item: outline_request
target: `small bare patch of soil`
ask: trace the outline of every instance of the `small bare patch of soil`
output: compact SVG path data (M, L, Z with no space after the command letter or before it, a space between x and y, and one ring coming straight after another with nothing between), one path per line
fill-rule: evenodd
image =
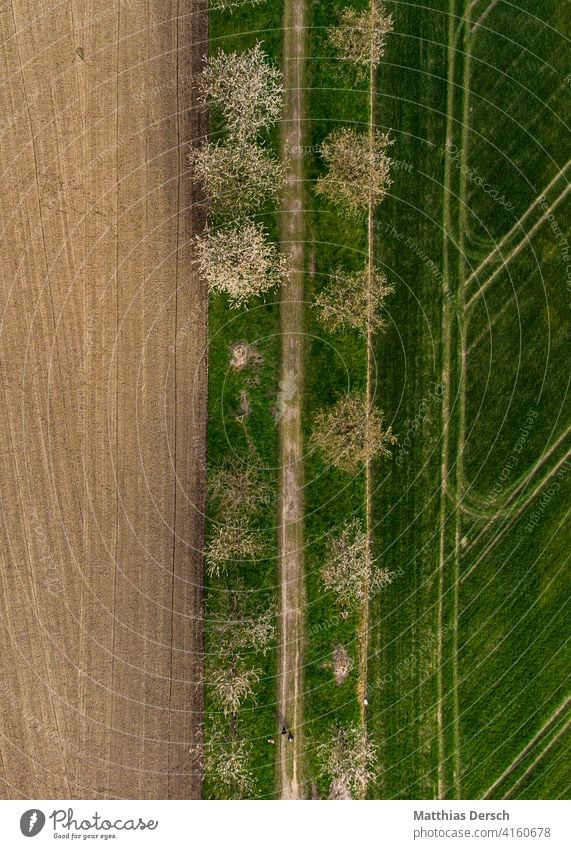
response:
M250 399L248 394L246 390L241 390L239 395L240 403L240 407L237 416L238 421L242 423L250 416L251 412L251 408Z
M263 358L255 346L251 346L242 341L237 341L230 346L230 365L236 371L240 371L249 366L258 366L263 362Z
M353 662L347 650L343 646L339 645L333 649L333 672L337 684L342 684L347 678L353 667Z

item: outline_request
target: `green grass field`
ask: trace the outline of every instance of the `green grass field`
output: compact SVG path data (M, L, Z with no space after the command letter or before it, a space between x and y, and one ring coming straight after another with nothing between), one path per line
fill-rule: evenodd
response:
M571 305L564 234L568 220L564 110L569 91L563 57L564 7L554 0L508 4L474 3L468 23L462 16L466 3L429 0L420 6L386 2L396 21L379 74L377 121L394 135L394 186L378 213L378 258L397 291L387 302L389 327L377 344L377 400L399 437L392 462L379 464L374 476L375 555L397 578L372 600L369 654L368 729L378 748L382 768L368 789L371 798L556 798L567 794L565 763L569 745L565 652L566 550L569 494L569 371L565 333ZM364 481L326 468L308 446L314 415L348 389L365 387L367 350L359 335L325 333L316 321L311 301L338 264L353 270L366 263L366 228L315 197L311 185L322 169L319 147L329 131L346 124L367 129L367 83L356 83L327 46L325 32L347 4L333 0L310 3L306 146L308 242L305 405L306 464L305 468L307 612L305 668L306 780L321 797L327 795L315 748L334 727L359 721L355 667L343 685L335 684L330 664L334 646L343 644L357 664L357 617L341 620L336 600L325 592L319 574L329 534L350 517L364 518ZM229 370L229 345L238 340L257 342L264 359L257 386L250 389L249 433L270 480L277 481L277 428L270 411L278 392L278 305L268 303L234 315L216 298L211 310L209 463L215 465L234 451L246 452L248 439L234 417L247 373ZM258 796L275 794L274 752L265 740L275 726L275 654L251 660L265 669L256 704L240 711L240 735L252 742ZM259 38L275 61L280 61L281 4L270 2L212 18L211 49L243 49ZM276 599L275 513L267 511L268 559L242 570L245 591ZM206 602L214 612L225 587L209 582ZM207 726L215 718L207 693Z
M444 142L446 131L449 19L443 3L431 2L421 7L395 7L395 33L391 36L380 76L378 114L383 125L392 126L397 139L393 156L411 167L399 172L390 198L383 205L378 256L397 285L389 305L390 329L378 343L379 401L393 416L393 426L401 441L393 464L378 470L375 483L375 515L377 523L377 554L383 565L401 573L373 604L370 652L370 731L381 747L381 759L384 769L369 794L374 798L436 798L439 760L437 646L440 595L439 546L440 476L442 429L442 287L444 232Z
M444 560L440 568L438 503L443 422L438 402L431 402L403 463L380 488L378 509L384 556L405 567L404 579L386 590L379 602L371 665L378 659L379 704L374 704L373 726L384 747L385 772L376 792L389 797L436 796L439 772L446 797L479 798L507 770L565 700L566 673L562 639L565 610L565 520L570 484L563 461L570 444L564 436L569 421L568 368L565 363L564 327L569 309L564 258L549 220L530 232L543 213L541 208L530 215L468 288L461 282L479 267L565 164L562 129L564 69L554 65L559 54L552 44L563 27L557 3L526 4L539 21L499 6L485 18L485 28L457 30L452 95L446 99L448 20L439 3L422 15L399 10L400 39L392 38L386 89L405 88L410 103L388 103L389 122L411 135L403 142L416 171L395 187L394 229L412 236L439 268L449 269L452 350L448 445L449 493L445 509ZM382 257L407 281L394 298L395 332L381 343L380 359L391 366L382 386L393 404L401 402L395 428L402 433L421 407L431 380L438 381L442 365L440 296L424 263L389 237L381 248ZM560 797L568 789L562 785L565 709L559 726L546 733L492 794L500 798L514 786L514 797ZM449 195L443 163L445 138L462 154L449 165ZM494 272L490 288L464 312L463 306ZM567 211L563 202L554 213L563 230ZM562 191L564 180L547 193L548 206ZM480 3L473 11L473 24L488 6ZM527 234L525 248L507 258ZM462 349L466 349L466 372L462 381ZM551 471L555 475L541 490L540 483ZM537 511L551 483L554 491ZM418 36L432 43L427 52ZM533 468L551 451L539 469Z
M459 691L463 795L473 798L483 794L541 730L569 695L564 640L568 589L566 524L571 486L565 459L570 447L568 430L570 417L568 345L570 298L566 290L565 249L549 218L541 223L542 206L533 211L479 279L481 286L494 271L498 274L468 312L464 486L470 505L488 501L497 518L462 521L467 544L462 558L459 641ZM557 176L566 163L564 115L568 96L562 52L565 23L561 3L543 2L520 4L529 14L508 15L501 5L485 21L491 31L481 30L472 38L471 111L468 161L513 204L512 220L520 219L553 181L553 187L546 193L546 207L558 199L567 181ZM528 753L517 770L493 792L498 799L514 790L515 798L566 796L561 757L566 738L559 736L569 719L569 705L565 706L560 724ZM469 207L466 247L471 266L478 266L507 228L505 219L494 200L471 185L466 196ZM555 221L565 232L569 223L569 206L564 199L554 210ZM521 251L510 258L517 244L525 238ZM525 427L530 411L536 414Z

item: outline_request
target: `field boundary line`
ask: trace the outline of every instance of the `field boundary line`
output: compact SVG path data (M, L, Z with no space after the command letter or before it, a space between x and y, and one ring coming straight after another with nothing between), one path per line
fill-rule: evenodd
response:
M571 699L569 696L557 709L535 735L532 739L516 757L506 769L486 791L482 796L482 799L489 799L494 791L504 782L535 747L547 733L551 730L565 710L571 706Z
M441 406L442 438L441 444L439 530L438 597L438 637L436 653L437 677L438 799L447 798L446 753L444 710L445 689L443 668L444 664L445 597L448 590L446 573L447 553L447 514L450 503L449 473L451 416L451 374L453 367L453 324L450 283L449 235L451 231L452 165L450 145L446 144L443 186L443 273L442 336L443 342L441 384L444 388ZM459 512L455 509L453 576L452 683L452 720L454 749L452 753L453 769L453 784L456 797L460 798L460 749L458 683L459 548L460 544ZM457 71L456 56L458 52L456 45L463 34L464 42L469 34L470 7L458 27L454 25L456 8L455 0L450 0L449 14L446 140L451 142L454 123L454 109L456 86L454 78ZM470 68L469 49L464 54L461 128L463 157L466 156L467 131L466 118L468 111L467 95ZM459 224L458 262L462 268L462 211L465 206L465 180L459 186L460 217ZM463 293L462 276L457 284L457 295L461 306ZM459 454L456 458L456 482L458 479ZM463 369L464 356L462 348L460 352L460 364ZM459 309L459 319L463 323L464 309ZM462 414L457 427L462 428Z

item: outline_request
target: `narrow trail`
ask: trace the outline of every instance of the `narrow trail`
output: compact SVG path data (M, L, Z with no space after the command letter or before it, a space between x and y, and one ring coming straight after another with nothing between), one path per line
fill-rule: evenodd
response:
M300 799L304 797L302 773L302 680L305 590L303 550L303 437L302 433L304 277L305 273L305 232L302 140L303 136L306 10L304 0L286 0L284 12L284 114L281 139L282 156L290 163L281 219L281 239L284 251L289 254L293 270L288 281L282 286L280 314L282 340L281 385L295 386L293 397L284 405L280 422L280 490L278 523L281 596L278 701L279 722L287 727L293 735L293 740L281 734L278 752L279 794L282 799Z
M365 465L365 496L366 552L367 566L364 593L364 601L362 605L358 639L359 653L359 674L357 687L361 722L365 735L367 731L365 700L367 695L370 608L369 599L369 578L372 561L373 528L372 501L373 492L372 461L367 459ZM375 393L375 365L373 315L373 289L375 277L375 253L376 249L375 228L375 207L372 189L369 193L368 208L367 261L367 297L368 307L366 340L367 354L366 384L367 424L367 440L369 429L369 421ZM374 152L375 142L374 136L376 125L376 83L377 65L371 60L369 75L369 124L368 128L369 146L372 158ZM371 3L371 57L373 57L374 16L374 7ZM365 786L363 794L367 795Z
M461 776L458 685L458 649L459 587L461 544L461 512L455 507L451 509L451 493L461 477L465 420L465 403L454 404L455 391L464 392L466 363L464 327L456 328L452 300L456 300L462 315L464 268L465 198L466 184L463 180L458 187L459 207L458 212L451 203L453 179L450 153L446 152L444 171L443 265L445 281L443 291L442 320L442 384L444 388L441 410L442 429L440 499L438 638L436 659L438 700L437 711L438 770L437 779L438 799L461 798ZM469 40L472 5L467 10L462 24L456 25L454 15L450 16L448 53L447 138L452 138L456 124L460 123L461 147L465 161L468 147L470 75L472 45ZM460 236L457 248L453 248L447 234L452 232L452 219L458 214ZM458 87L456 80L462 80L459 99L456 94ZM456 8L455 1L451 0L451 12ZM459 43L465 48L457 53ZM462 115L459 123L454 115Z

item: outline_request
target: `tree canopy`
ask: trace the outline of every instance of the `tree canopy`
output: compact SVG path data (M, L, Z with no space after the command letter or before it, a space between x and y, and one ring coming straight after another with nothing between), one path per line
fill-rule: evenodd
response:
M371 137L366 133L361 133L346 127L333 131L322 144L322 156L329 170L316 181L316 192L333 203L345 207L352 213L368 210L370 199L375 207L383 200L393 182L390 176L392 160L387 151L393 143L388 134L375 130Z
M329 33L330 42L342 58L358 66L361 76L364 76L371 65L375 66L379 64L384 54L387 34L393 30L393 16L388 13L383 5L375 0L371 0L369 7L362 11L358 11L350 7L343 11L339 25L330 28Z
M217 230L207 228L204 233L196 239L199 271L205 276L210 293L221 292L228 296L230 307L237 308L242 307L252 298L266 293L280 284L289 272L287 258L281 253L276 245L266 240L266 233L261 225L252 223L230 225Z
M332 407L322 410L316 416L312 437L313 444L322 454L324 459L329 465L348 473L356 473L367 462L378 456L391 457L390 446L398 442L390 427L385 426L383 412L368 403L365 393L355 391L345 395Z
M241 53L220 51L211 57L198 79L199 96L203 103L208 102L221 116L231 137L252 140L262 131L275 124L281 115L283 86L281 70L269 61L259 42L252 48Z
M351 273L337 268L325 288L315 296L314 306L317 310L319 320L325 328L333 332L346 329L353 329L365 334L370 330L377 331L383 329L386 323L384 315L385 299L394 292L393 286L388 283L385 274L377 267L370 281L368 270L364 269Z

